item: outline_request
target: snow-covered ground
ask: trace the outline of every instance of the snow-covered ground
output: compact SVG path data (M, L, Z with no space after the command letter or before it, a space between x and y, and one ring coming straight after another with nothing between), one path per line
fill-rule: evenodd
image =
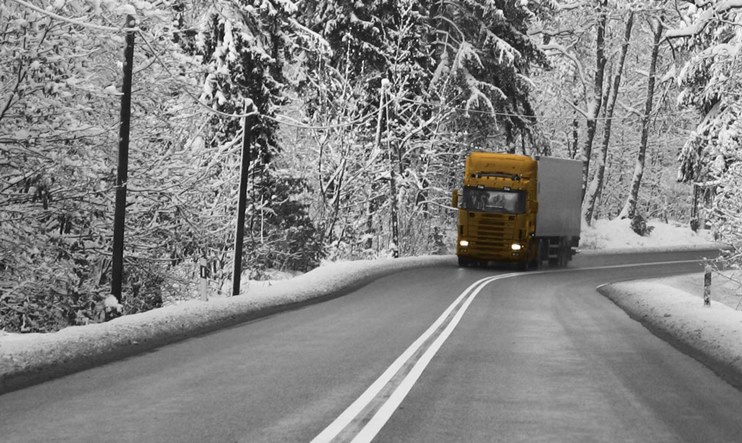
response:
M330 263L306 274L269 282L246 282L250 297L213 298L209 301L194 300L135 315L122 317L106 323L71 327L49 334L7 334L0 332L0 392L35 381L63 374L139 352L185 337L244 321L319 298L341 295L373 279L394 271L445 263L455 267L455 256L428 256L385 260ZM603 292L633 316L657 332L671 334L678 344L694 350L695 354L712 355L704 361L731 369L742 375L742 312L735 311L736 289L729 283L716 288L711 308L704 308L698 288L703 280L700 274L669 279L616 284L602 288ZM695 234L687 227L650 221L649 225L656 226L649 237L640 237L632 232L627 221L601 221L583 229L581 249L597 251L658 248L707 245L712 242L707 234Z
M701 361L738 388L742 388L742 310L742 298L742 273L730 271L722 273L712 273L711 306L703 306L704 276L702 272L666 278L616 283L602 287L598 290L613 301L632 317L675 346ZM627 220L603 221L598 222L595 227L584 232L588 244L594 241L598 248L614 250L635 247L662 249L669 246L702 245L712 243L713 239L707 232L696 234L680 225L650 222L655 228L649 237L631 236Z
M674 222L665 223L655 220L649 220L646 225L654 227L648 236L642 237L634 233L631 229L629 220L613 219L615 220L596 220L592 226L583 226L580 242L580 248L587 250L613 250L643 248L641 249L683 246L692 246L707 245L713 242L712 236L706 230L695 233L685 224Z

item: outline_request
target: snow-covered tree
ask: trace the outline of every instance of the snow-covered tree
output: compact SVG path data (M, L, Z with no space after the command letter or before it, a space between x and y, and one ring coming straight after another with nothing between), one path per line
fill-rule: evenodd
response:
M699 8L689 4L685 10L687 26L668 32L668 38L680 38L696 52L685 65L678 76L684 91L678 99L680 105L695 108L701 115L701 120L683 148L680 157L679 179L693 182L702 193L728 181L725 176L732 165L739 161L740 126L738 119L740 112L740 102L736 93L740 86L741 77L738 69L740 57L739 49L742 44L742 6L733 7L733 2L712 1Z
M288 1L245 1L235 2L215 2L195 18L198 31L181 40L181 44L191 53L200 57L207 69L200 98L214 110L204 134L205 149L212 153L212 160L219 159L211 171L213 201L219 203L207 209L214 220L220 220L222 225L205 246L220 259L219 271L224 278L224 252L232 244L237 203L236 191L238 183L243 119L238 117L247 113L247 133L250 161L246 248L244 260L257 270L289 264L304 271L316 265L322 249L314 240L315 230L309 219L300 215L309 204L305 201L297 201L289 195L306 185L292 184L297 178L287 177L276 170L274 159L280 148L277 137L279 107L286 104L284 70L297 50L297 43L303 42L309 47L317 38L295 20L296 5ZM287 261L284 257L298 252L284 249L288 245L305 242L306 250L299 260ZM299 211L294 220L303 224L287 230L280 218L290 211ZM185 14L188 8L180 8Z
M647 81L647 89L644 110L641 116L641 138L629 191L626 201L618 217L634 219L637 215L637 203L646 163L646 156L650 127L650 117L653 109L655 98L655 91L657 67L664 26L660 17L653 26L653 39ZM638 233L643 235L643 231Z
M739 120L742 110L742 105L738 92L742 86L742 76L740 68L742 41L742 3L727 1L709 1L702 4L685 4L682 12L685 26L667 32L668 38L687 46L695 52L679 73L679 80L683 88L682 94L678 99L679 104L697 110L702 118L684 146L680 155L679 179L695 185L694 208L698 208L695 228L707 218L716 231L722 235L727 242L737 243L741 240L740 231L742 220L734 207L734 195L740 195L739 182L742 134L742 125Z
M588 182L593 145L598 128L598 122L604 102L605 71L608 59L606 55L607 46L606 37L610 12L608 0L593 0L583 7L574 9L576 16L570 19L580 25L565 31L558 30L542 31L544 38L543 49L553 56L564 59L569 64L569 68L578 84L575 98L569 101L570 104L581 101L585 102L582 108L574 107L586 121L586 133L581 145L579 159L583 162L582 185L584 198ZM585 39L595 48L587 51L580 43ZM586 61L594 63L593 68L589 68ZM560 19L556 24L562 28L563 24Z
M606 96L605 111L603 114L606 118L603 130L603 138L597 154L597 161L592 179L587 187L583 205L582 215L585 222L589 224L592 222L596 203L602 191L605 175L606 165L616 104L620 91L622 77L625 63L628 52L634 21L634 10L629 10L627 14L624 37L621 47L619 59L617 65L616 72L608 86Z
M354 177L342 181L342 187L348 190L345 217L337 217L340 206L331 211L333 221L325 225L336 227L342 235L363 238L367 247L372 246L371 239L389 238L386 222L393 222L396 205L403 250L410 253L427 240L431 212L446 219L450 190L459 183L464 155L473 148L515 150L516 139L527 140L533 112L530 105L531 84L528 78L529 68L534 63L545 63L545 57L527 35L528 26L543 8L537 1L532 5L520 1L470 2L370 2L320 2L304 16L309 26L327 39L333 51L329 57L319 59L305 82L308 117L315 124L341 124L358 119L358 125L330 136L328 131L315 138L322 159L319 175L340 184L339 177ZM365 220L365 224L337 225L336 219ZM326 200L338 204L335 197ZM425 232L419 240L413 236Z
M161 294L160 260L168 248L171 229L159 223L166 212L171 212L176 179L166 173L183 167L175 162L163 162L164 157L180 158L180 143L189 125L175 117L183 107L180 82L161 66L169 63L175 72L187 71L188 60L178 58L167 31L167 13L141 1L137 9L117 1L91 3L71 0L64 2L4 2L0 7L0 61L5 68L0 72L0 252L1 327L16 330L42 330L89 321L96 315L96 304L106 296L108 276L119 112L124 15L133 13L138 19L139 48L136 52L130 165L138 171L130 176L130 216L128 220L127 290L140 295L127 309L158 305Z
M683 187L667 183L667 170L673 168L670 159L676 155L674 146L684 138L689 112L679 112L669 105L677 93L673 76L664 74L670 69L673 57L683 57L683 52L672 48L663 41L658 48L656 75L650 76L651 58L648 49L653 46L654 29L658 21L670 27L674 22L674 2L660 0L628 2L609 0L603 8L595 8L595 2L560 2L554 13L539 22L533 33L541 36L554 68L550 71L539 71L533 80L538 86L535 101L541 120L539 133L548 134L548 146L553 155L571 157L589 158L589 167L585 178L589 180L582 213L588 224L594 218L616 217L624 207L635 188L637 209L646 216L688 218ZM599 100L595 86L598 79L598 55L601 51L605 59L604 76ZM598 52L597 36L601 15L606 15L603 50ZM650 113L646 113L648 102L648 85L650 78L655 82ZM647 159L640 177L635 173L643 150ZM601 103L600 112L596 113L594 104ZM648 134L644 142L641 136L643 132ZM627 30L631 33L627 43Z

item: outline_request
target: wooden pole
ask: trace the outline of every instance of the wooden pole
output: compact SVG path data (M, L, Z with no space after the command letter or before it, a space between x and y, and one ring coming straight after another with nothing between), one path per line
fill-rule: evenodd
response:
M246 115L243 120L243 125L241 163L238 204L237 222L234 249L232 296L240 295L241 270L244 236L245 213L247 200L247 186L250 158L250 140L248 136L248 118ZM244 113L247 114L247 103L245 103L244 109Z
M391 142L391 128L389 108L389 99L384 100L386 119L386 127L387 149L389 157L390 186L391 202L391 217L392 239L392 252L393 258L399 258L398 212L397 203L397 195L394 160L395 155L392 151ZM389 83L387 79L382 79L382 96L388 94Z
M111 292L120 303L122 298L123 260L126 200L128 175L128 150L129 144L131 96L133 69L134 40L135 35L133 30L126 32L126 45L124 53L124 61L123 70L124 74L120 114L118 165L116 185L116 194L114 222L112 269ZM127 14L125 27L132 28L137 24L135 18Z

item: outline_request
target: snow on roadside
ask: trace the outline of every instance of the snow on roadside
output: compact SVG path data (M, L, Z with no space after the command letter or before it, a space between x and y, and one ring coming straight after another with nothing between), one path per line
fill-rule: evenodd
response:
M304 303L317 298L336 296L367 283L375 278L397 271L432 265L455 265L454 256L424 256L385 260L344 262L322 267L289 280L279 281L238 297L219 298L208 301L193 300L133 315L120 317L106 323L69 327L50 334L16 334L0 335L0 392L26 385L48 378L65 374L137 353L183 338L252 319L288 306Z
M272 276L276 279L266 282L243 281L241 297L214 297L210 301L190 300L139 314L121 317L107 323L70 327L51 334L6 334L0 331L0 392L52 376L57 376L135 353L186 337L251 319L290 305L304 303L312 299L342 294L390 272L438 264L455 265L455 256L430 256L393 259L332 263L298 276ZM649 221L655 228L649 236L640 237L631 231L628 220L599 221L590 226L583 226L581 250L595 253L618 252L640 248L644 251L679 246L698 247L707 246L713 243L709 233L695 234L686 227ZM661 292L674 298L677 288L659 286L640 286L653 295ZM654 299L636 305L652 313ZM686 317L670 315L669 319L680 320ZM685 326L680 325L675 328L682 331ZM713 312L724 310L715 308Z
M742 313L722 303L712 301L711 306L704 306L701 292L691 293L663 283L662 279L615 283L598 289L605 295L635 319L657 334L708 366L718 374L737 387L742 389Z
M733 275L712 275L711 306L705 307L702 300L704 275L700 272L672 277L616 283L602 287L600 291L635 319L657 334L708 366L735 386L742 388L742 311L735 310L740 304L739 286L727 277L739 278ZM712 234L707 231L693 232L677 223L665 224L652 219L647 225L656 227L647 237L640 237L631 231L629 220L597 220L592 227L583 228L581 246L587 250L620 252L641 250L648 251L680 246L690 248L714 245Z
M714 243L713 236L709 231L702 230L697 233L692 231L688 226L675 222L665 223L658 220L649 220L646 225L655 227L649 235L642 237L631 231L630 220L626 219L616 219L612 220L595 220L591 226L582 226L580 245L580 250L597 250L601 251L642 248L644 251L648 248L659 248L671 246L707 246Z

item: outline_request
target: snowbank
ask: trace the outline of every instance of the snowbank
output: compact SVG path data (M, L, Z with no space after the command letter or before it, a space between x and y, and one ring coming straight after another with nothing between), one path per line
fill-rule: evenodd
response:
M106 323L69 327L55 333L43 334L12 334L0 335L0 392L8 391L135 354L175 341L316 301L339 296L384 275L403 270L440 264L455 265L455 256L427 256L370 261L342 262L319 268L295 278L259 288L250 293L235 297L214 299L210 301L193 300L134 315L121 317Z
M712 285L712 296L716 291L716 297L707 308L703 303L703 273L689 275L675 278L616 283L601 287L599 291L654 333L682 351L702 362L731 384L742 389L742 312L717 300L724 297L733 302L738 298L721 288ZM691 292L679 288L683 281L692 282L694 287Z
M715 273L712 279L711 307L703 307L703 273L694 273L667 278L617 283L601 287L599 291L658 336L705 364L730 383L742 389L742 311L735 310L740 304L738 284ZM589 227L583 227L581 238L581 252L586 255L608 251L612 253L636 252L638 247L644 252L662 251L680 246L684 249L706 248L715 244L712 234L708 231L693 232L689 228L678 223L663 223L657 220L649 220L648 225L655 227L649 236L641 237L631 231L629 220L599 220Z

